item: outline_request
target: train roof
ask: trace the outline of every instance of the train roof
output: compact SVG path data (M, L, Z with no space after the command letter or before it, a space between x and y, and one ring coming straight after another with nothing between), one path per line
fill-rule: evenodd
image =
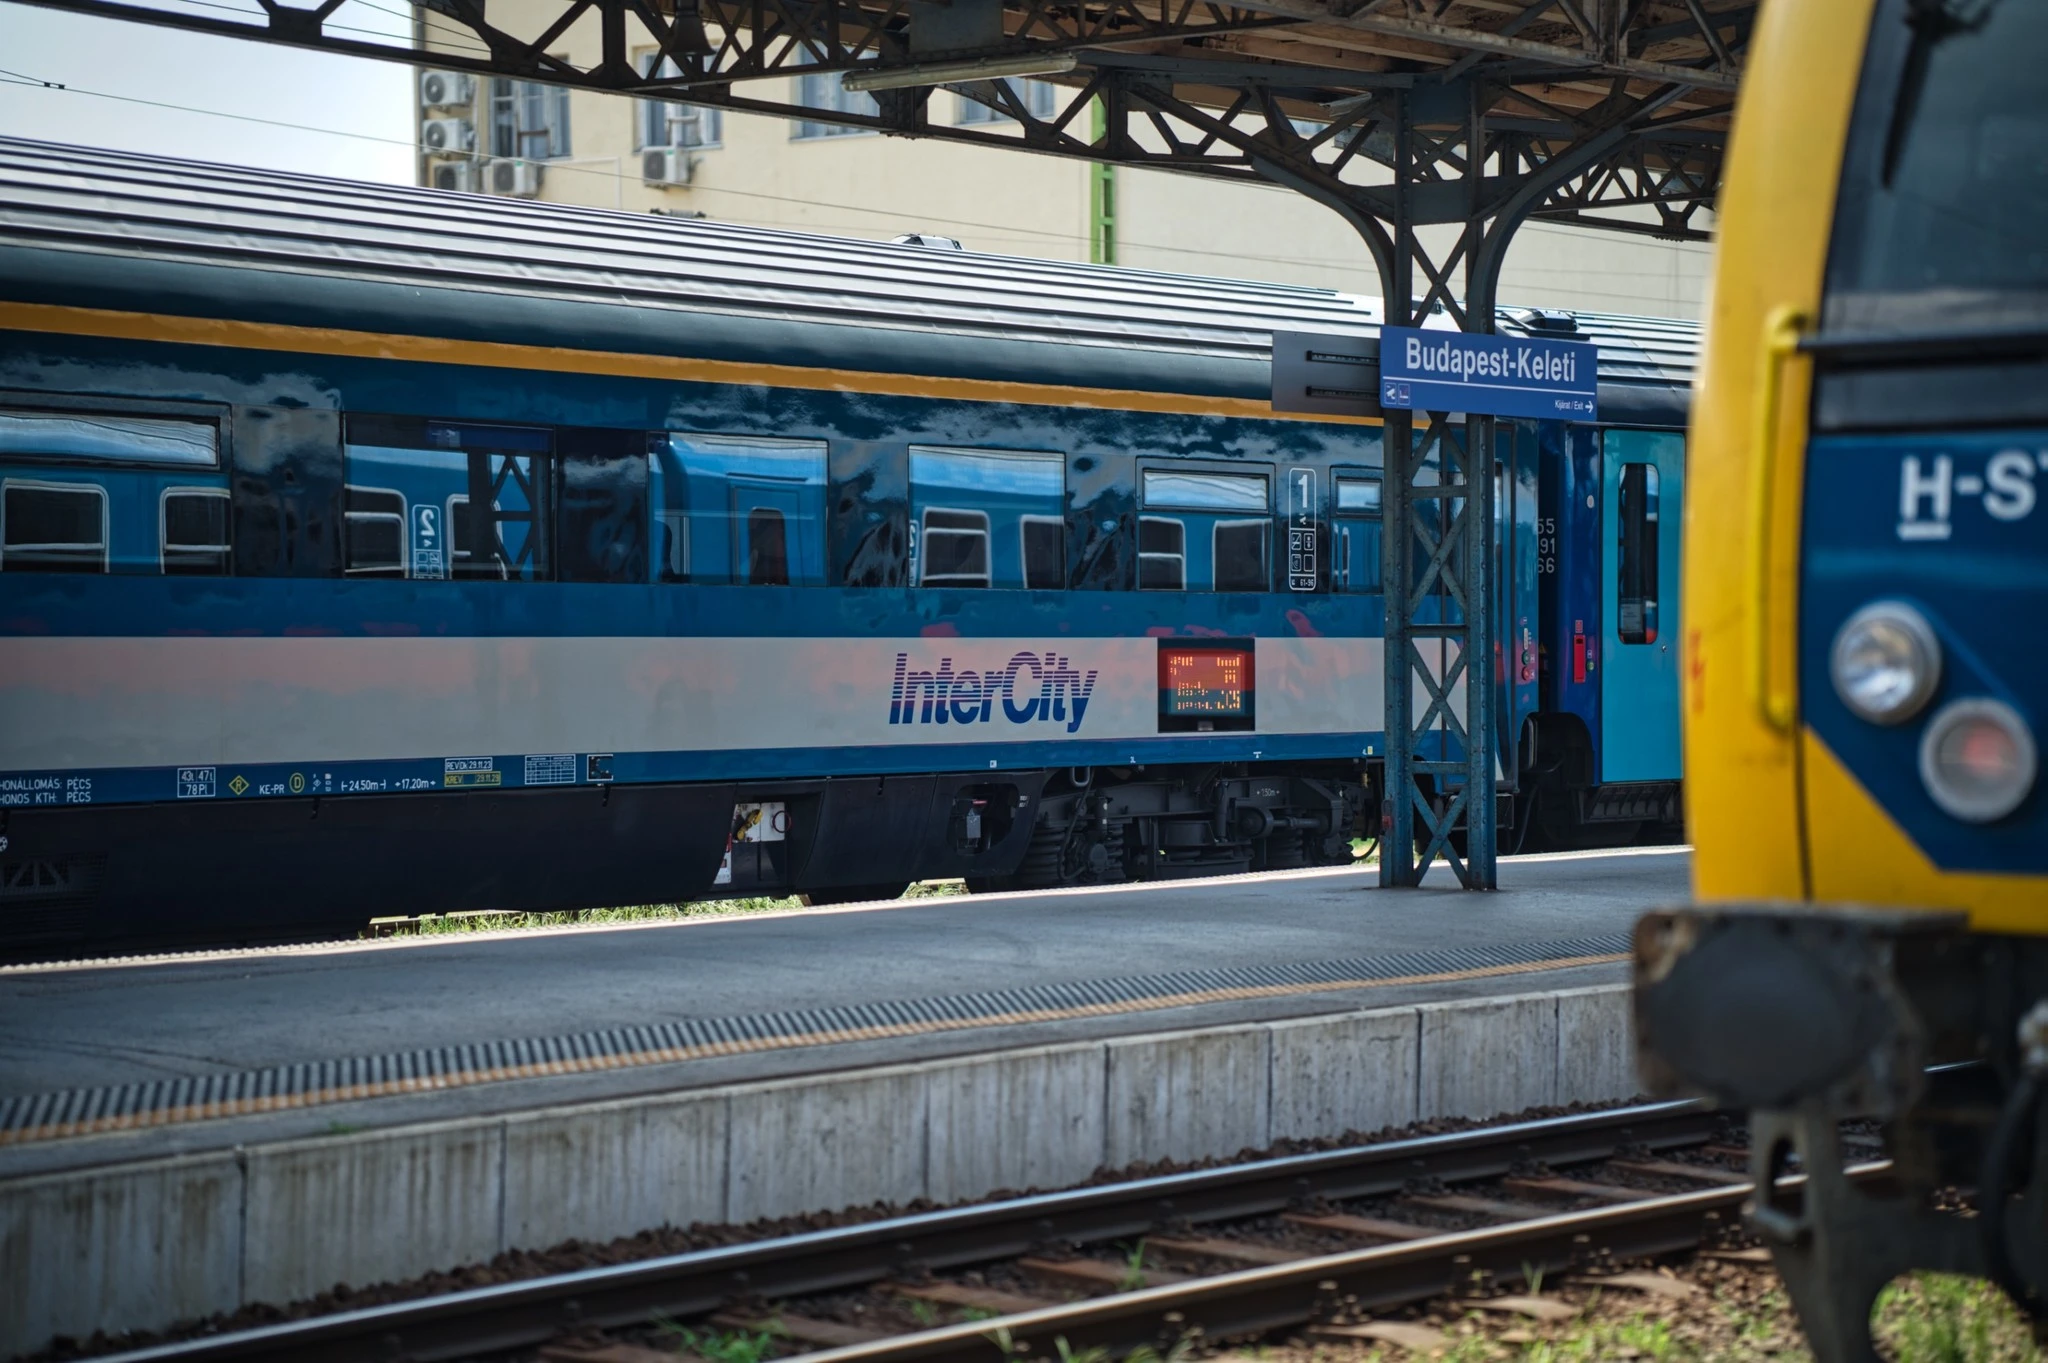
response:
M1381 302L1333 290L921 247L471 194L371 184L0 138L0 252L18 254L20 268L0 269L20 301L76 301L81 289L97 304L256 320L353 324L363 329L618 349L1062 382L1206 393L1264 396L1274 330L1376 333ZM1689 388L1699 342L1695 322L1503 308L1500 329L1597 342L1603 385Z

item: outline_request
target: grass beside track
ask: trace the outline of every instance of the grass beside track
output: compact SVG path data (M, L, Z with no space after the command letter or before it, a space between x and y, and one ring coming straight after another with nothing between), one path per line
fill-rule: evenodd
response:
M1560 1295L1582 1308L1571 1320L1539 1325L1514 1315L1473 1311L1423 1311L1415 1319L1445 1333L1445 1346L1423 1355L1393 1346L1294 1341L1235 1350L1208 1358L1204 1363L1521 1363L1604 1363L1616 1359L1642 1363L1809 1363L1812 1357L1780 1280L1769 1268L1695 1260L1678 1265L1670 1276L1697 1289L1683 1299L1646 1301L1641 1294L1566 1286ZM1881 1353L1896 1363L2042 1363L2028 1324L2003 1293L1981 1280L1926 1273L1906 1276L1883 1291L1874 1314L1874 1331Z
M805 907L797 896L767 896L545 913L474 911L407 918L374 919L361 937L372 938L512 931L582 925L598 925L734 917L758 913L795 911ZM960 879L915 882L900 897L906 899L966 895L966 887ZM1365 866L1377 863L1371 842L1353 840L1353 852Z
M411 935L435 935L522 930L577 925L596 925L731 917L759 913L798 910L805 907L796 896L756 897L546 913L477 911L399 919L375 919L362 936L369 938ZM961 880L916 882L901 897L908 899L962 895L967 892Z

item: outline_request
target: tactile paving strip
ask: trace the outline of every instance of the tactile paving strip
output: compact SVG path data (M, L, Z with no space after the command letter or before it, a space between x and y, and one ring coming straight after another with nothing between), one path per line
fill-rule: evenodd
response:
M518 1079L604 1071L772 1050L1131 1013L1214 1003L1512 975L1620 962L1629 958L1630 938L1624 933L1543 943L1440 949L1333 961L1181 972L1033 986L1011 990L617 1028L552 1037L504 1040L0 1099L0 1145L263 1113Z

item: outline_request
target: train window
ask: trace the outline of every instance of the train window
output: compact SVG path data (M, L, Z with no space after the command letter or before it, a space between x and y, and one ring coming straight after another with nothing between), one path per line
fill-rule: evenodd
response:
M919 585L982 588L990 587L989 520L987 513L928 507L922 514L919 553Z
M741 585L820 585L824 574L825 443L817 441L658 432L648 438L648 498L657 535L667 537L649 557L648 573L658 580Z
M346 485L344 491L344 574L350 576L407 576L405 496L394 490Z
M1381 513L1381 484L1379 478L1339 476L1337 480L1337 510L1341 513L1361 514L1377 516Z
M1035 590L1056 590L1065 587L1066 569L1065 524L1063 518L1048 516L1023 516L1020 526L1024 567L1025 588Z
M1864 95L1871 117L1859 115L1837 205L1822 330L1847 333L1934 336L2037 328L2048 305L2048 253L2041 249L2043 214L2047 213L2048 105L2042 101L2037 59L2048 39L2048 6L2026 3L1915 3L1880 7L1878 13L1897 16L1872 32ZM1928 383L1907 382L1919 414L1931 395Z
M1212 531L1213 589L1219 592L1263 592L1269 590L1270 578L1267 563L1267 539L1269 524L1264 520L1228 520L1217 522Z
M540 581L552 578L553 436L550 431L353 414L345 420L347 482L355 488L382 490L374 508L349 500L348 527L363 549L349 548L347 571L354 574L401 575L415 579L440 579L455 576L507 581ZM396 547L388 516L398 514Z
M661 579L659 567L649 561L658 552L659 528L651 523L646 438L643 431L594 428L559 428L555 434L556 492L555 575L558 582L639 583Z
M753 506L746 513L746 569L744 581L749 585L790 585L787 525L784 513L774 507Z
M1624 463L1619 484L1617 575L1617 633L1623 644L1646 644L1658 641L1659 478L1656 466L1648 463Z
M444 508L444 523L449 550L450 574L458 578L473 578L489 574L477 568L472 539L473 533L468 516L469 500L468 496L450 496L446 501Z
M1337 591L1375 593L1382 591L1381 550L1381 482L1376 476L1339 474L1337 478L1332 575Z
M1064 586L1065 457L1054 452L911 446L908 455L912 523L919 533L912 550L914 579L922 584L973 587L1057 589Z
M1144 590L1186 590L1185 526L1180 520L1161 517L1141 517L1139 523L1139 589Z
M1210 472L1177 468L1150 468L1141 473L1142 506L1147 512L1168 509L1181 513L1171 517L1140 517L1140 588L1234 592L1270 590L1271 481L1265 473ZM1151 521L1174 527L1170 533L1162 528L1151 533L1159 548L1148 551L1146 524ZM1157 563L1148 573L1148 561Z
M164 574L209 575L227 574L230 566L230 507L228 491L218 488L173 487L165 490L160 500L159 559Z
M1266 512L1271 505L1267 478L1263 475L1226 474L1150 469L1143 473L1143 498L1147 508L1165 507L1226 512Z
M77 413L0 411L0 457L34 459L40 461L100 461L182 468L217 468L219 429L213 421L129 416L101 412Z
M8 480L0 489L0 571L108 573L108 498L105 490L96 484L40 482Z

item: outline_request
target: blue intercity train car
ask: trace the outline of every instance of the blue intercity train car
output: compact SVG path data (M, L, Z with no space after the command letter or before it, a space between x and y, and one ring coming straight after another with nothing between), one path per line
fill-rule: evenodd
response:
M1351 838L1377 830L1383 745L1378 422L1280 414L1269 401L1274 331L1376 333L1377 302L1314 288L1213 280L320 180L13 141L0 143L0 943L13 952L101 942L230 940L352 930L371 916L471 909L555 909L773 891L849 899L949 875L978 887L1049 886L1349 860ZM1685 323L1508 311L1500 327L1598 342L1604 425L1503 424L1499 532L1503 787L1516 792L1506 844L1628 838L1678 819L1676 532L1694 329Z

